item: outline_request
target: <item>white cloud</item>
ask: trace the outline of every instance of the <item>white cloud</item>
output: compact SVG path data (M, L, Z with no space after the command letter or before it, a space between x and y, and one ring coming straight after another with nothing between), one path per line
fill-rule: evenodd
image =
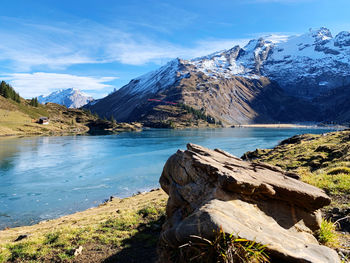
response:
M105 84L118 78L116 77L101 77L81 76L65 74L37 72L32 74L26 73L17 73L9 74L5 76L1 76L1 78L9 82L19 92L22 97L29 98L34 96L45 95L50 93L59 89L77 88L89 94L94 93L94 91L106 89L107 88L111 90L113 85Z

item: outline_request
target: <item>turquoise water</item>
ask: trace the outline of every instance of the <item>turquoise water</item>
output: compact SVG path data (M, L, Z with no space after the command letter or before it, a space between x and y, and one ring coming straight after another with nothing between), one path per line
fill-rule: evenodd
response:
M122 133L118 135L95 136L40 137L4 139L0 140L0 228L31 224L44 220L54 218L98 205L111 195L121 197L129 196L138 191L148 190L159 186L158 181L164 164L168 157L179 149L185 149L187 143L190 142L211 148L220 148L240 157L244 152L258 148L270 148L274 146L280 141L296 134L309 133L323 133L329 130L299 128L281 129L246 128L223 129L157 130L153 129L139 132Z

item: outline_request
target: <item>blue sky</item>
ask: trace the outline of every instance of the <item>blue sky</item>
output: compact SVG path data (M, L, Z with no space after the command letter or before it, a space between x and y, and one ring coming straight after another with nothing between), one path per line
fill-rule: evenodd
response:
M324 26L330 29L334 35L341 31L350 31L349 0L208 0L98 0L3 0L1 4L0 29L0 78L9 81L21 95L27 98L49 93L61 88L77 87L96 98L104 96L114 89L127 84L131 79L155 69L176 57L187 59L208 54L220 50L230 48L237 44L244 45L250 39L266 35L291 35L307 32L309 28L316 28Z

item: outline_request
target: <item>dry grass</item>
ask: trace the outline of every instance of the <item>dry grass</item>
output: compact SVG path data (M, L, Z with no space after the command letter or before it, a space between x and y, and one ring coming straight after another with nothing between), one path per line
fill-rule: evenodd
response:
M114 199L95 208L57 219L44 222L35 225L16 228L0 231L0 262L14 261L39 262L69 262L91 257L96 248L105 252L99 254L97 261L101 261L123 250L128 248L127 240L136 236L143 245L147 245L155 247L158 237L141 230L147 228L156 228L159 234L160 226L157 222L165 214L165 204L167 200L167 195L161 190L151 192L124 199ZM74 253L81 245L83 249L82 255L74 257ZM18 242L13 241L21 235L29 236Z
M40 105L37 107L30 106L27 100L21 100L21 103L17 103L11 100L6 99L0 96L0 136L9 135L51 135L58 134L81 133L87 132L89 129L86 125L87 121L97 119L97 118L81 110L68 109L63 106L55 104ZM35 122L42 116L50 117L50 125L41 125ZM75 120L80 117L80 124Z

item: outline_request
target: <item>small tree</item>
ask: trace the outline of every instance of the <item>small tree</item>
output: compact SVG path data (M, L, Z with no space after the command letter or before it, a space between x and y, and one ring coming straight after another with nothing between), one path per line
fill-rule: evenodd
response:
M114 118L112 114L110 120L112 123L112 124L116 124L116 120Z
M34 107L38 107L39 105L37 98L35 97L36 98L32 98L29 104Z

